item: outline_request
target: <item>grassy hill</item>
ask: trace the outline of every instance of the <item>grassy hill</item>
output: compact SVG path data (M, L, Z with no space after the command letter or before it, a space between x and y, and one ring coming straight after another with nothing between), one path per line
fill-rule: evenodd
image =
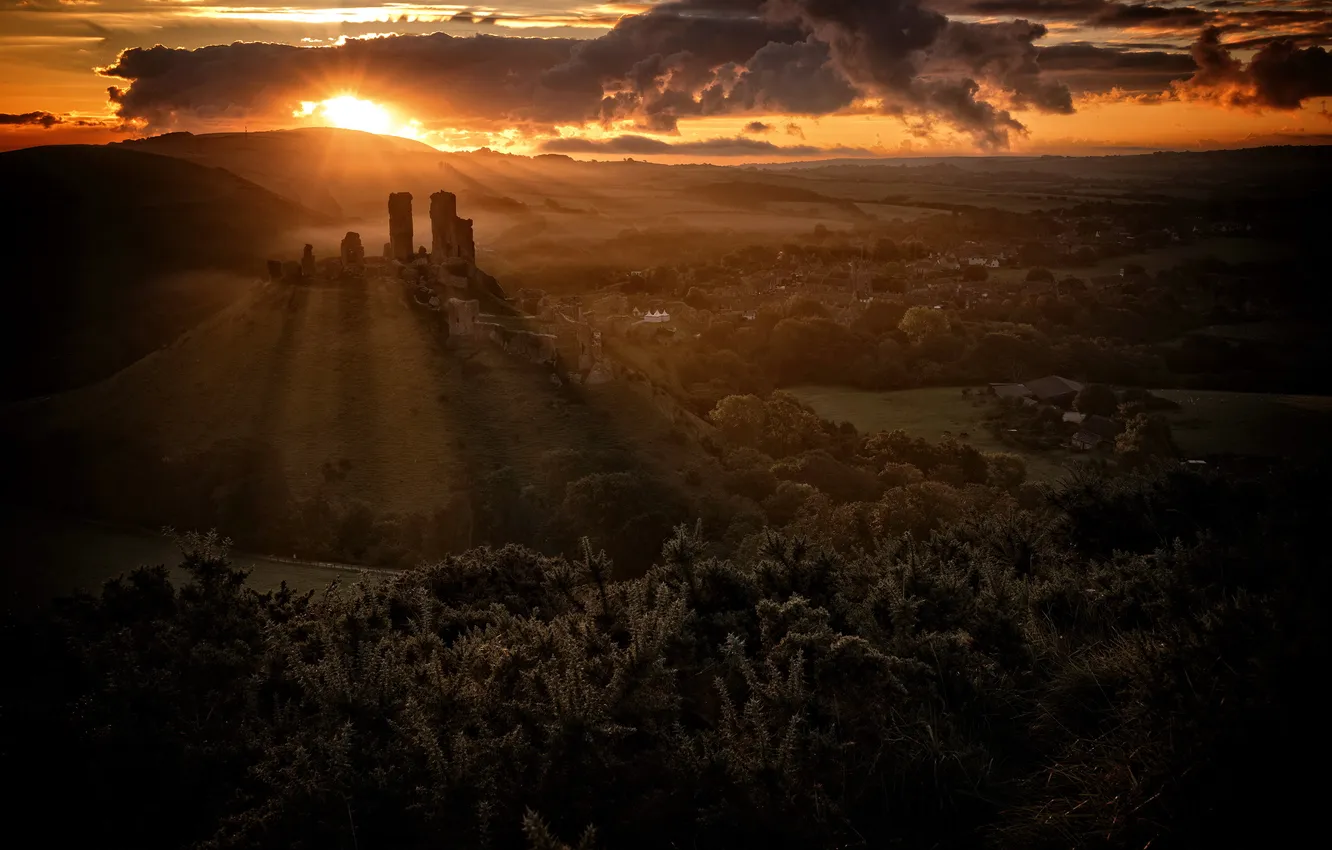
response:
M11 282L3 322L6 351L1 398L11 399L64 389L102 378L163 344L234 299L246 285L245 279L260 273L269 250L297 251L282 236L294 227L320 222L319 216L227 171L118 147L54 146L0 153L0 181L12 203L9 224Z
M637 503L622 521L656 518L620 542L653 550L685 508L695 508L717 474L712 458L674 433L662 417L627 386L611 384L574 391L552 385L544 371L485 344L447 346L436 314L411 305L400 283L381 279L345 285L262 285L175 342L97 385L9 408L3 420L5 445L28 460L34 474L20 483L30 501L79 515L139 526L217 527L258 551L369 563L397 563L489 542L519 541L559 549L586 533L612 542L623 522L601 523L598 506L563 520L568 484L590 474L619 475L605 483L622 488L613 500Z

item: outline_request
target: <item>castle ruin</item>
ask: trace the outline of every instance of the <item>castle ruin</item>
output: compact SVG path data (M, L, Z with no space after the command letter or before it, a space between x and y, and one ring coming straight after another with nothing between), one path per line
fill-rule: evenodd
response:
M432 235L432 244L430 258L432 262L441 264L453 259L461 259L470 262L476 261L471 219L462 219L457 216L457 200L454 192L440 191L431 195L430 211Z
M340 244L340 251L341 261L344 267L359 266L364 265L365 257L365 251L359 233L348 231Z
M415 254L413 244L412 194L405 192L400 193L391 193L388 200L389 230L391 258L408 265L414 260Z

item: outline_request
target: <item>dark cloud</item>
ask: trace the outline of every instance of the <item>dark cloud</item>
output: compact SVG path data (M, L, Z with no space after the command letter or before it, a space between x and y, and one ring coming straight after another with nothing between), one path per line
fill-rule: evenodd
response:
M1231 55L1229 47L1222 43L1218 29L1206 28L1190 50L1198 69L1192 77L1176 85L1176 90L1182 97L1212 99L1225 105L1240 108L1292 110L1300 108L1305 100L1332 95L1332 53L1320 46L1299 47L1289 40L1274 41L1263 46L1246 64Z
M805 137L803 129L800 125L793 122L786 124L785 131L787 135L795 136L803 140Z
M757 134L765 134L773 131L773 125L759 121L752 121L745 125L743 129L744 133Z
M426 121L446 116L455 126L480 129L628 122L646 133L674 134L682 117L753 113L820 116L852 108L874 108L922 127L945 127L968 134L981 148L1002 148L1026 129L1007 110L1017 108L1067 114L1073 107L1068 87L1044 75L1036 42L1047 34L1041 23L957 23L913 0L676 0L621 19L608 33L593 39L495 37L456 38L442 33L347 40L345 44L312 47L240 42L188 50L160 46L125 50L103 74L126 82L108 89L121 119L162 129L215 120L231 122L243 117L285 117L300 100L318 100L349 89L364 97L392 102L409 115ZM994 104L982 98L981 91L996 92ZM470 10L456 15L476 19Z
M1004 109L977 99L981 81L1008 91L1014 106L1058 112L1072 111L1070 94L1058 84L1039 80L1033 41L1046 33L1044 27L1023 22L1004 24L969 24L949 21L944 15L913 0L882 0L872 3L849 0L770 0L766 8L778 20L798 20L817 40L827 44L835 67L859 90L879 99L884 113L918 117L925 128L941 121L970 135L978 146L991 149L1008 147L1011 133L1025 134L1025 127Z
M1107 0L931 0L930 6L942 12L958 14L993 16L998 15L1016 15L1046 19L1075 19L1100 10L1106 5Z
M698 141L671 142L637 135L623 135L612 138L599 140L575 137L547 140L539 146L544 153L568 153L622 155L673 155L746 156L808 157L815 156L871 157L880 155L868 149L840 146L826 148L809 145L796 145L780 146L768 141L741 137L731 138L716 138Z
M1141 3L1133 4L1106 2L1103 7L1086 18L1085 22L1091 25L1114 28L1161 28L1172 29L1195 28L1213 20L1215 14L1191 7L1167 6Z
M36 111L20 114L0 113L0 125L11 126L38 126L46 128L65 123L65 119L60 116L44 111Z
M1007 23L985 24L951 22L934 48L935 57L954 59L975 75L995 81L1010 92L1014 106L1018 108L1033 108L1047 112L1068 114L1073 111L1070 91L1063 83L1041 78L1041 66L1038 61L1039 52L1034 42L1046 34L1046 26L1022 20Z
M811 115L827 114L852 105L858 92L832 65L828 46L822 42L807 40L792 44L770 42L758 50L741 69L724 69L716 84L704 92L703 101L706 111L754 110ZM733 82L728 82L728 74L733 74ZM722 108L712 107L713 102Z
M1153 3L1128 3L1111 0L931 0L932 7L951 13L989 16L998 15L1013 15L1044 20L1074 21L1093 26L1124 29L1146 28L1151 29L1194 29L1213 20L1215 13L1188 6L1161 5Z
M1083 43L1069 43L1041 48L1038 58L1041 68L1064 82L1073 90L1079 92L1103 92L1116 89L1128 93L1158 93L1168 90L1171 84L1189 77L1198 69L1194 60L1188 53L1153 50L1128 50Z

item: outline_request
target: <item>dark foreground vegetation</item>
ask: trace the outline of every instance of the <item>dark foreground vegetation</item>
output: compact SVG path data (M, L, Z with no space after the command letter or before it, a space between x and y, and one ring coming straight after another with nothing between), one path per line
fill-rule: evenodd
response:
M773 533L732 561L706 556L701 531L680 527L645 576L611 582L611 563L594 550L569 561L515 546L470 550L380 585L337 588L321 598L249 591L214 539L192 537L179 584L165 568L143 569L6 632L11 684L4 724L14 812L45 810L55 795L70 804L70 816L45 824L47 842L70 847L93 841L144 847L556 847L596 828L588 846L612 848L1123 847L1277 846L1311 824L1325 755L1317 684L1326 669L1325 469L1306 466L1238 477L1162 465L1111 475L1083 472L1034 506L963 514L921 538L887 536L844 551Z

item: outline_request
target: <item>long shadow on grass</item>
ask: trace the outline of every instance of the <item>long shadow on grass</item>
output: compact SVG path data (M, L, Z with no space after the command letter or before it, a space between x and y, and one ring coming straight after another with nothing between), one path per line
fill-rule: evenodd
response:
M535 426L548 432L564 428L554 411L540 408L532 399L552 399L552 388L538 366L522 369L521 364L501 362L503 355L488 342L476 337L449 341L444 325L444 315L409 304L414 320L409 323L419 337L419 344L436 355L428 359L438 391L435 398L448 423L449 438L465 471L463 486L475 520L475 544L510 542L539 543L548 514L522 490L534 482L533 446L524 444L524 433L533 430L533 414L540 417Z
M361 460L371 481L381 480L386 466L381 449L385 423L382 414L381 391L374 358L368 349L371 343L370 287L380 285L375 279L348 279L334 283L338 288L338 331L342 338L336 365L339 385L337 414L342 423L360 421L368 423L363 444L344 446L342 464L354 456ZM345 474L347 467L337 469L337 474Z
M439 400L451 422L451 432L462 441L462 452L478 506L491 540L532 542L533 536L553 532L550 542L585 533L585 529L541 529L565 495L561 486L550 487L542 474L546 450L567 448L579 453L586 466L573 477L595 472L628 471L643 485L643 498L656 509L678 500L671 497L672 486L660 486L671 473L659 469L652 473L652 463L637 454L646 435L589 402L587 389L575 387L553 388L548 369L506 354L481 338L447 343L437 314L414 308L418 320L413 323L425 343L451 349L438 378L448 393ZM537 508L525 492L534 484L546 509ZM488 370L476 366L487 361L500 364ZM646 548L654 549L658 541L651 541Z
M284 284L287 291L262 300L263 308L281 310L281 329L277 340L265 361L271 364L259 393L250 439L237 452L237 485L233 499L240 514L222 505L222 516L217 519L229 533L241 539L266 544L282 538L289 524L290 494L280 448L283 404L293 376L300 332L307 323L310 298L308 284ZM220 474L230 477L223 469Z

